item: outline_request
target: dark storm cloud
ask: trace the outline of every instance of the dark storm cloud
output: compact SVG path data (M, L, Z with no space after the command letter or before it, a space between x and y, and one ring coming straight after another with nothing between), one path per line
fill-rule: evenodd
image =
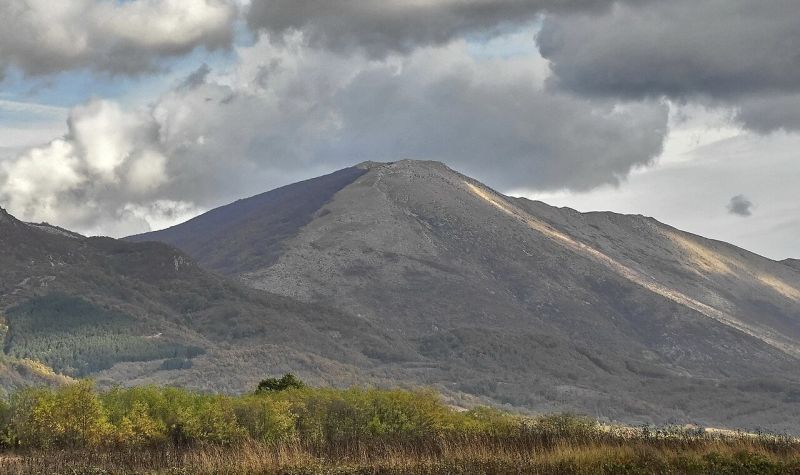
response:
M791 131L800 131L800 93L794 94L770 94L745 98L739 101L735 118L746 127L759 133L770 133L778 130Z
M748 217L752 215L752 209L754 205L748 198L743 195L737 195L732 197L730 201L727 206L729 213L737 216L744 217Z
M445 43L457 37L472 34L490 36L506 29L532 21L540 14L546 12L590 11L598 12L613 4L615 0L395 0L369 1L334 0L254 0L247 16L248 25L254 30L270 32L279 36L290 30L302 31L312 44L341 52L359 50L373 57L381 57L389 53L407 53L418 47ZM646 0L627 0L633 3L644 3Z
M118 74L134 74L153 70L160 59L186 54L201 45L211 49L226 47L231 44L237 9L231 0L202 0L178 2L167 0L132 0L124 2L97 0L3 0L0 4L0 75L11 65L30 75L48 74L77 69L87 69Z
M634 97L667 95L674 98L691 98L697 94L734 101L743 95L799 92L800 88L800 6L796 0L670 0L642 5L620 4L602 14L564 15L548 15L538 38L538 44L543 55L551 61L556 83L565 88L582 93Z

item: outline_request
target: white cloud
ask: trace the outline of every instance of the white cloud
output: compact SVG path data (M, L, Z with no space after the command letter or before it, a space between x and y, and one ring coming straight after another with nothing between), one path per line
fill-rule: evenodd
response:
M10 196L10 173L0 180L0 195L10 203L10 211L24 217L58 215L58 224L81 231L103 227L130 230L154 225L146 212L131 213L158 201L187 203L205 208L365 160L391 161L406 158L440 160L499 186L528 185L582 189L617 182L637 166L646 165L659 154L666 131L667 106L657 102L624 104L588 100L545 89L547 69L536 52L508 57L475 57L464 40L377 60L357 55L342 55L311 47L303 35L295 32L277 42L264 35L255 45L238 50L240 61L229 74L209 74L207 66L144 109L129 111L114 102L96 100L72 110L65 142L70 150L57 154L48 146L29 152L49 157L81 180ZM65 208L58 214L50 204L45 214L35 207L44 200Z
M119 105L112 102L96 100L72 110L70 121L70 131L73 141L78 147L89 173L97 175L104 181L117 182L117 168L128 159L135 146L135 136L144 125L143 121L134 115L123 112Z
M8 208L30 220L58 222L61 202L58 195L85 185L86 177L80 173L80 159L76 156L74 143L59 138L45 147L32 149L15 160L1 163L0 168L2 179L2 195Z
M165 184L168 180L166 169L167 158L163 155L157 152L151 151L145 151L137 158L133 160L127 175L128 185L131 190L137 193L145 193L156 189Z
M153 200L154 196L150 194L167 184L167 158L158 150L159 146L156 121L145 111L125 111L116 103L100 100L94 100L71 111L68 123L68 133L46 145L32 148L16 157L0 162L0 197L10 211L28 221L45 221L69 226L84 231L103 221L110 226L120 220L121 212L130 201L138 199Z

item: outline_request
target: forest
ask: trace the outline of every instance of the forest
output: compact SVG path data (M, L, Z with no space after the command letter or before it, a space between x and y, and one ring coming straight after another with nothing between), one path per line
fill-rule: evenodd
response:
M165 359L166 369L180 369L190 364L192 358L204 352L201 348L173 342L171 338L163 336L155 326L151 329L124 313L100 306L83 299L60 294L53 294L32 299L9 310L6 317L9 329L5 339L5 353L16 358L40 361L59 373L73 377L84 377L92 373L110 368L116 363L126 361L147 361Z

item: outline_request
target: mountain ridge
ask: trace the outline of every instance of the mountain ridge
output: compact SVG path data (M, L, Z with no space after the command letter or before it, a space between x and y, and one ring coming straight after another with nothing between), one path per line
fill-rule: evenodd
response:
M786 259L780 262L792 268L800 271L800 259L793 259L789 258L791 259Z
M270 213L279 215L274 222L263 223L263 226L250 231L250 235L262 235L268 226L273 241L278 241L309 221L314 211L323 205L337 191L367 171L362 167L354 166L318 178L284 186L271 191L240 200L230 204L216 208L202 215L203 219L195 218L180 225L182 233L177 233L177 226L158 231L159 240L167 241L179 248L193 248L196 254L206 255L206 266L224 274L231 274L239 266L263 266L271 264L271 259L277 254L277 250L270 249L272 242L258 242L259 249L269 251L241 258L234 262L228 262L229 256L208 257L212 249L200 249L203 245L197 242L202 239L207 241L234 240L229 245L239 248L256 245L245 237L232 238L226 235L226 230L239 226L246 226L256 213ZM297 191L312 182L315 187L316 196L314 200L306 201L300 200ZM140 242L149 240L155 233L146 233L125 238L129 242ZM218 229L217 234L209 235L210 229Z
M791 400L799 382L792 369L797 360L800 337L800 276L784 265L727 244L692 235L642 216L579 212L506 196L437 162L403 161L360 165L367 171L321 200L312 180L294 190L314 204L310 219L282 236L268 265L216 268L213 253L236 255L235 239L205 242L203 246L183 248L202 265L225 273L252 287L306 302L323 304L360 318L396 337L406 348L398 354L374 354L382 364L376 370L395 379L435 384L515 406L543 410L554 409L593 410L613 418L631 420L688 421L705 413L712 423L747 425L762 421L784 427L791 402L756 418L756 401L772 398L765 389L747 390L741 388L777 387L781 398ZM686 392L727 401L749 396L753 401L698 411L699 402L685 402ZM251 218L268 224L276 219L267 208ZM224 229L230 237L253 230L249 227ZM135 240L162 239L163 233L136 236ZM771 383L747 383L767 378Z

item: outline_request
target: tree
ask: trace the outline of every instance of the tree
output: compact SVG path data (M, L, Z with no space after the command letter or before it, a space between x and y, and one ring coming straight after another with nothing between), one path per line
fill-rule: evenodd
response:
M12 398L10 423L15 435L15 443L23 446L46 448L54 446L67 447L88 447L102 445L110 430L105 410L95 392L93 383L89 381L80 381L57 389L44 388L23 390Z
M116 428L116 437L119 445L140 446L151 445L159 443L164 441L166 429L163 423L152 418L148 413L147 406L141 401L134 401L133 406L127 414L121 418Z
M288 373L281 378L269 378L261 381L258 386L256 393L283 391L290 389L300 389L305 387L305 384L292 374Z
M105 410L94 390L93 382L84 380L58 389L56 393L58 407L56 412L57 420L63 424L63 434L64 442L69 446L78 447L98 445L102 442L109 429Z

